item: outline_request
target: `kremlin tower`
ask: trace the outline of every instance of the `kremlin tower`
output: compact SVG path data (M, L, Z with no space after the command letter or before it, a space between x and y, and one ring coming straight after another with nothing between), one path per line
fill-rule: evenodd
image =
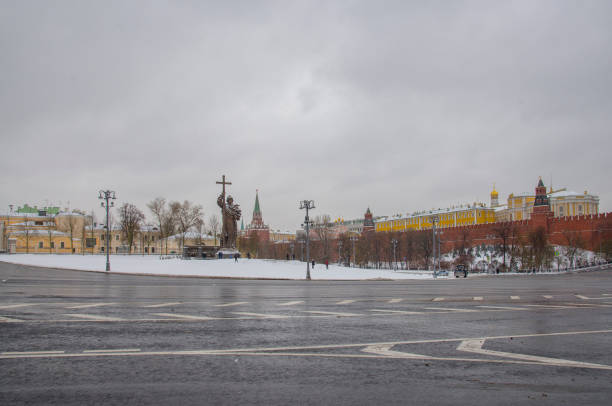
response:
M249 238L256 234L260 241L268 241L270 238L270 234L269 227L264 224L259 201L258 194L258 190L256 190L256 195L255 204L253 212L251 224L247 226L246 234Z
M369 208L369 206L364 216L363 233L373 232L375 231L375 227L373 219L373 216Z

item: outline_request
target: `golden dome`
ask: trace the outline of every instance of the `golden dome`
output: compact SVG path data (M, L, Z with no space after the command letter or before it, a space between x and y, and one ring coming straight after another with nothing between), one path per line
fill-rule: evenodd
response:
M494 187L491 193L491 197L498 197L498 193L495 188L495 184L494 183Z

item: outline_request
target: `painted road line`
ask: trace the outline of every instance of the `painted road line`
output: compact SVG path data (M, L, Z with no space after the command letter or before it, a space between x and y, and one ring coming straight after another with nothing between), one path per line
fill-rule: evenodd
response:
M327 315L331 316L348 317L362 316L361 314L347 313L334 312L318 311L305 311L303 312L314 314Z
M6 305L0 306L0 309L10 309L24 307L30 306L34 306L37 304L14 304L12 305Z
M166 307L178 305L183 304L180 302L169 302L171 303L166 303L156 304L143 306L141 307L148 308L153 308Z
M139 352L142 350L138 349L100 349L96 350L84 350L83 353L114 353L133 352Z
M23 322L24 320L12 318L1 316L0 317L0 322Z
M477 301L482 301L483 299L483 297L477 296L472 298L474 299L472 300Z
M437 307L427 307L424 309L431 310L445 311L454 312L478 312L478 310L468 309L453 308L441 307L443 308Z
M571 306L551 305L543 305L529 304L525 304L525 306L533 307L537 307L553 309L557 308L562 309L576 309L581 307L575 306Z
M103 306L116 305L116 303L93 303L95 304L90 304L73 306L65 307L65 309L81 309L97 307Z
M104 316L88 314L64 314L64 316L66 316L78 318L86 320L99 321L124 321L124 319L113 317Z
M611 298L607 297L601 297L597 298L589 297L582 295L574 295L577 297L584 300L608 300Z
M278 303L277 306L291 306L304 303L304 301L288 301L290 302Z
M516 359L541 363L549 365L576 367L583 367L601 369L612 369L612 366L560 359L544 357L525 354L521 354L497 351L483 349L482 347L485 341L483 338L479 340L466 340L461 342L457 348L457 350L467 352L499 357Z
M350 300L343 300L336 303L338 305L350 304L356 302L356 300L352 300L348 299Z
M380 355L387 357L401 358L418 359L422 359L427 356L412 353L408 353L390 350L395 345L389 344L377 344L375 345L371 345L366 347L361 350L363 352L375 354Z
M446 299L443 297L436 297L431 300L435 302L439 301L443 301Z
M510 299L513 300L520 300L520 296L510 296Z
M515 307L497 306L489 306L481 305L476 307L483 308L495 309L506 310L530 310L526 308Z
M173 318L178 319L200 320L214 320L216 319L212 317L202 316L197 316L181 314L173 313L153 313L153 315L157 316Z
M225 307L236 306L244 304L248 304L250 302L233 302L231 303L227 303L215 305L215 307Z
M287 318L291 316L282 315L270 314L253 313L247 312L232 312L232 314L236 314L237 315L253 317L262 318L272 318L276 319L281 318Z
M5 355L42 355L59 354L63 354L66 352L64 351L30 351L28 352L3 352L0 354Z
M544 298L548 299L552 299L554 297L550 295L543 295Z
M388 303L398 303L404 300L405 299L401 299L396 298L392 299L391 299L386 302Z
M576 306L589 308L598 307L612 307L612 305L608 304L594 303L563 303L566 305Z
M394 310L380 309L372 309L368 311L375 312L399 314L423 314L423 312L409 311Z

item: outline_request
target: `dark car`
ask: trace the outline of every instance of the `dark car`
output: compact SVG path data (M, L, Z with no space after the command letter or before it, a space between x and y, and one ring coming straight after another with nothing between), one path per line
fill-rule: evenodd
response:
M454 272L454 276L457 278L462 277L466 278L468 274L468 270L466 266L462 265L457 265Z

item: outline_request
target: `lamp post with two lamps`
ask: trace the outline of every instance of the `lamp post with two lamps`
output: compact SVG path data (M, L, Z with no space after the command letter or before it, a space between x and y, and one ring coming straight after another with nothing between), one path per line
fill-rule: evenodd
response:
M305 227L306 233L306 257L307 267L306 280L311 280L310 274L309 239L309 234L310 226L314 224L309 218L309 210L315 208L314 201L312 200L301 200L299 209L305 209L306 211L305 220L302 226Z
M114 203L115 202L111 201L109 205L109 200L114 200L116 199L115 192L110 190L100 190L98 198L102 201L100 206L106 209L106 226L105 224L106 232L106 271L110 271L110 262L109 258L110 250L110 238L109 215L109 208L114 207Z

